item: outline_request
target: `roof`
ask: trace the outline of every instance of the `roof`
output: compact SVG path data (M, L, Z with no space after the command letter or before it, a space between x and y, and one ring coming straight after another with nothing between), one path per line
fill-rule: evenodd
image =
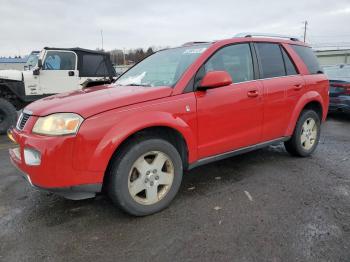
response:
M283 37L278 37L277 35L274 37L270 37L266 36L256 37L248 35L249 36L245 36L241 37L241 36L225 39L211 41L207 42L201 41L188 42L183 44L182 47L199 45L206 44L210 45L218 43L223 43L230 44L236 42L264 42L279 43L283 43L303 46L310 47L308 44L301 41L297 39L292 37L291 39Z
M44 47L45 50L62 50L66 51L81 52L89 53L100 54L105 54L103 55L107 54L106 52L97 50L93 50L76 47L72 48L65 48L49 47Z

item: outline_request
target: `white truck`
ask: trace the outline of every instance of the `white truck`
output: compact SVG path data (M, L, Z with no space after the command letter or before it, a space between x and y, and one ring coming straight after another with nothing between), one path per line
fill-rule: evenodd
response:
M101 51L97 51L78 48L50 48L46 47L38 54L34 52L29 56L28 62L23 71L13 70L0 70L0 134L6 133L9 127L15 124L17 117L17 111L21 109L31 102L50 95L79 89L91 86L110 83L116 78L116 72L111 62L109 54Z

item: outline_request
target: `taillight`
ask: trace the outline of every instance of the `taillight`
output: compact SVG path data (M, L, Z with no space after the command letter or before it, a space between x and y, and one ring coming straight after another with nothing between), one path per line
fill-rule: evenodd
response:
M342 94L346 95L350 95L350 83L333 83L330 85L335 88L342 92Z

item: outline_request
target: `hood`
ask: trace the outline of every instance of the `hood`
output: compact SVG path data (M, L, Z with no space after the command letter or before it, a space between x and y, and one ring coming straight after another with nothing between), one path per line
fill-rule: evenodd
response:
M0 70L0 79L13 80L18 81L22 81L22 72L18 70Z
M113 109L138 103L170 96L172 92L172 88L168 87L152 87L130 86L122 86L107 85L103 86L97 86L67 93L63 93L55 95L35 101L26 107L26 110L30 111L37 116L45 116L53 113L64 112L69 112L76 113L85 118L109 110Z

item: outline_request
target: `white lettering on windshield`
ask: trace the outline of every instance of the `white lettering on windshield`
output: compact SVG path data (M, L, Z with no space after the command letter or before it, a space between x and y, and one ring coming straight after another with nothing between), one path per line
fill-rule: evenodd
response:
M182 53L185 54L199 54L204 52L207 48L197 48L195 49L187 49Z

